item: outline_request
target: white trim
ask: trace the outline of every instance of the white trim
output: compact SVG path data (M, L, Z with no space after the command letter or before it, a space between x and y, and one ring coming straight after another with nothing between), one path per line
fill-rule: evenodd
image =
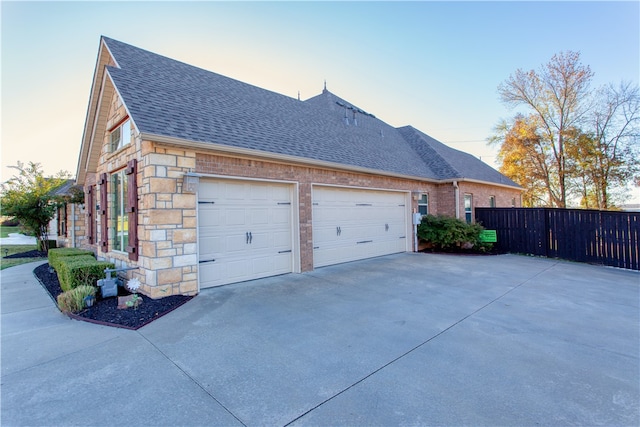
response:
M135 140L136 134L140 135L139 129L135 122L135 121L122 96L113 80L112 76L110 74L107 68L106 73L107 77L108 76L115 93L119 98L123 107L124 107L128 117L128 119L134 127L135 132L130 142L131 144L135 144ZM105 126L105 130L107 130L106 128Z
M312 189L314 185L315 186L331 187L340 188L360 190L368 190L377 191L392 192L409 193L410 196L411 191L409 190L391 189L387 188L371 187L365 187L349 185L332 184L328 184L317 182L311 183Z
M108 52L113 62L117 68L121 69L121 68L112 52L111 51L108 46L104 39L104 37L101 37L101 42L104 46Z
M405 252L411 252L413 244L412 203L411 194L411 190L402 190L381 188L369 187L362 187L346 185L327 184L319 183L311 183L311 207L313 212L314 190L314 187L324 187L342 189L347 189L363 191L372 191L400 193L404 193L405 217ZM313 214L311 219L313 231Z
M195 173L189 172L184 175L199 177L200 178L222 179L226 179L240 181L246 181L269 182L285 184L299 184L299 181L286 180L282 180L263 178L257 178L237 176L227 175L223 175L203 173Z

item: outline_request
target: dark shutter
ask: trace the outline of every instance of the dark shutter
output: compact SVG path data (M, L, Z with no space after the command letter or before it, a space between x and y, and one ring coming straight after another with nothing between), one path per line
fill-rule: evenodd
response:
M62 212L61 210L62 216L61 224L62 230L62 235L67 238L67 204L65 203L62 207Z
M100 179L99 183L100 187L100 209L99 213L101 220L101 226L100 247L102 252L108 252L108 217L107 213L108 205L108 191L107 184L108 178L106 173L100 174Z
M86 218L86 236L90 245L94 243L95 230L94 205L94 193L93 186L88 186L85 191L85 196Z
M138 208L137 185L137 163L135 158L127 163L127 167L125 173L127 176L127 192L128 224L128 245L126 249L129 255L129 260L138 261L138 239L137 235L138 221Z

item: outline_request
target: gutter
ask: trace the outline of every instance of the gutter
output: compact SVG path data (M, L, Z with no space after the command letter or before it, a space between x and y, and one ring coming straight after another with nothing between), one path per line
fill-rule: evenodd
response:
M141 132L140 134L141 140L145 140L193 150L214 151L225 153L277 161L293 163L305 166L314 166L332 169L393 177L413 180L436 184L447 184L452 183L456 188L458 181L461 181L503 187L515 190L525 191L520 187L515 187L511 185L465 178L458 178L457 180L447 179L441 180L423 177L414 176L368 168L337 163L263 151L252 149L242 148L208 142L195 141L149 133Z
M75 248L76 247L75 234L75 224L76 220L75 209L75 203L71 203L71 247Z
M458 181L453 180L455 181L452 182L454 189L455 213L456 217L458 220L460 217L460 213L459 194L459 190Z
M146 140L154 142L186 148L220 152L260 158L282 162L288 162L308 166L312 166L378 175L382 175L406 179L417 180L438 184L446 182L441 180L413 176L374 169L331 162L277 153L273 153L252 149L242 148L207 142L191 141L178 138L146 133L140 133L142 140Z

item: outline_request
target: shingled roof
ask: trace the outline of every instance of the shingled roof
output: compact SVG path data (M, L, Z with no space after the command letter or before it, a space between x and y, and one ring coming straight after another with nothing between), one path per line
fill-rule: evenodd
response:
M314 160L347 167L366 169L384 174L400 175L432 180L471 179L485 182L518 187L515 183L471 155L450 148L412 127L394 128L381 120L326 90L312 98L302 101L267 90L149 52L109 38L102 37L116 65L106 68L135 125L141 133L201 143L206 143L296 158Z

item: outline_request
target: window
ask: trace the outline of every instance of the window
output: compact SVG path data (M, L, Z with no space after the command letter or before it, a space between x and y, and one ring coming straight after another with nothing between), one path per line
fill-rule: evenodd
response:
M127 145L131 142L131 131L130 120L126 119L123 123L116 128L111 131L111 152L116 151L121 148Z
M489 201L489 205L491 208L495 208L496 207L496 203L495 196L490 196Z
M110 235L113 239L113 250L123 252L125 252L128 245L128 221L127 198L128 193L127 182L124 169L113 174L111 179L112 189L112 207L111 218L112 222Z
M516 198L512 198L512 207L516 207Z
M470 194L465 194L464 197L465 218L465 219L467 223L471 223L473 218L472 217L472 195Z
M428 213L428 194L422 194L419 200L418 201L418 212L423 215L427 215Z

